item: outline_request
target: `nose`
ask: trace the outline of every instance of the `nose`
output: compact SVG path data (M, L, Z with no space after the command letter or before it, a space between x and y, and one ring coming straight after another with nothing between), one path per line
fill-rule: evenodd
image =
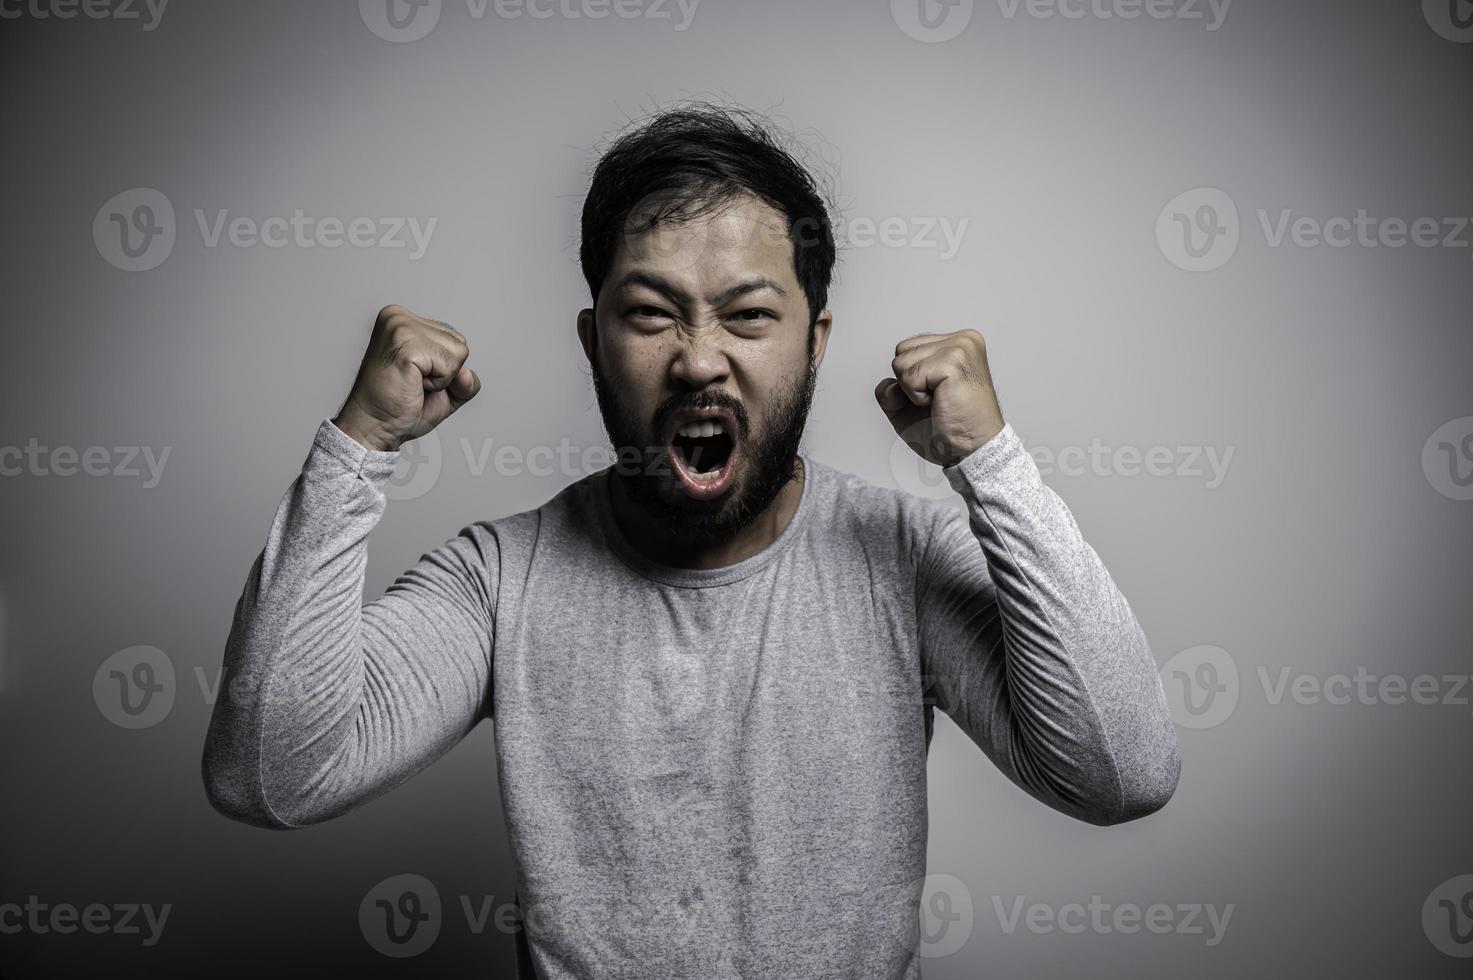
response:
M699 391L726 381L729 376L729 363L716 338L703 331L700 335L684 337L670 368L670 376L677 388Z

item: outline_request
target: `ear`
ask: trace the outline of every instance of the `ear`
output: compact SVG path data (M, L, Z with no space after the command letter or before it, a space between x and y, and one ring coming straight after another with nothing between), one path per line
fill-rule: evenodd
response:
M578 337L590 366L594 366L594 359L596 351L596 330L594 310L586 308L578 313L576 323Z
M813 328L813 369L816 373L823 360L831 330L833 320L831 311L824 309L815 320Z

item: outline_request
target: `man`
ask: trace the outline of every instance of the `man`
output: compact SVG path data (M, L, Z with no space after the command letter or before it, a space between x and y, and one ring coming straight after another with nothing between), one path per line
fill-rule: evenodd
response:
M582 263L594 303L576 321L617 461L532 511L472 526L424 557L375 602L361 604L366 550L401 444L429 432L481 389L464 335L449 326L391 305L380 313L355 383L338 416L321 424L300 475L285 496L238 606L226 656L228 696L217 702L203 762L209 798L227 816L268 827L297 828L342 814L409 778L490 717L526 929L517 932L522 977L918 977L917 912L927 856L926 762L934 705L940 705L1013 782L1051 807L1094 824L1120 823L1156 811L1175 791L1180 758L1155 663L1128 604L999 411L981 335L968 329L902 338L874 397L897 433L945 473L971 518L938 503L869 485L798 452L801 434L834 319L825 304L836 251L826 208L809 175L753 116L697 105L663 113L617 141L596 167L582 217Z

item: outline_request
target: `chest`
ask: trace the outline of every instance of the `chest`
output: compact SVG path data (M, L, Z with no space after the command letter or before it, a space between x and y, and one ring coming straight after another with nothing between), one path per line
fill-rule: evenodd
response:
M779 565L737 582L706 588L679 588L651 582L620 568L608 568L605 575L563 579L557 588L532 588L524 597L516 652L518 679L541 706L573 723L586 706L618 707L634 723L647 723L653 730L713 712L735 709L751 711L756 703L789 710L822 699L839 708L859 709L885 687L915 678L913 598L876 587L868 575L831 576L826 581L802 580Z
M727 585L687 590L652 583L619 566L591 564L578 576L560 575L558 588L531 581L518 607L499 621L495 647L494 712L504 805L523 867L541 868L569 894L607 894L628 902L627 867L673 895L698 867L718 882L742 882L761 895L838 873L845 893L861 894L864 876L899 882L924 852L925 717L911 593L875 587L880 578L835 566L808 574L778 562L759 573Z

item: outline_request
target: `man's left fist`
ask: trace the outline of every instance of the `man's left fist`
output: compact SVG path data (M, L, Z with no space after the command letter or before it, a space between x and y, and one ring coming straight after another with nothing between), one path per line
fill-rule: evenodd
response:
M874 394L898 435L921 457L937 465L950 466L962 460L1003 430L1004 422L990 376L984 337L973 328L945 334L920 334L899 342L891 365L894 377L879 381Z

